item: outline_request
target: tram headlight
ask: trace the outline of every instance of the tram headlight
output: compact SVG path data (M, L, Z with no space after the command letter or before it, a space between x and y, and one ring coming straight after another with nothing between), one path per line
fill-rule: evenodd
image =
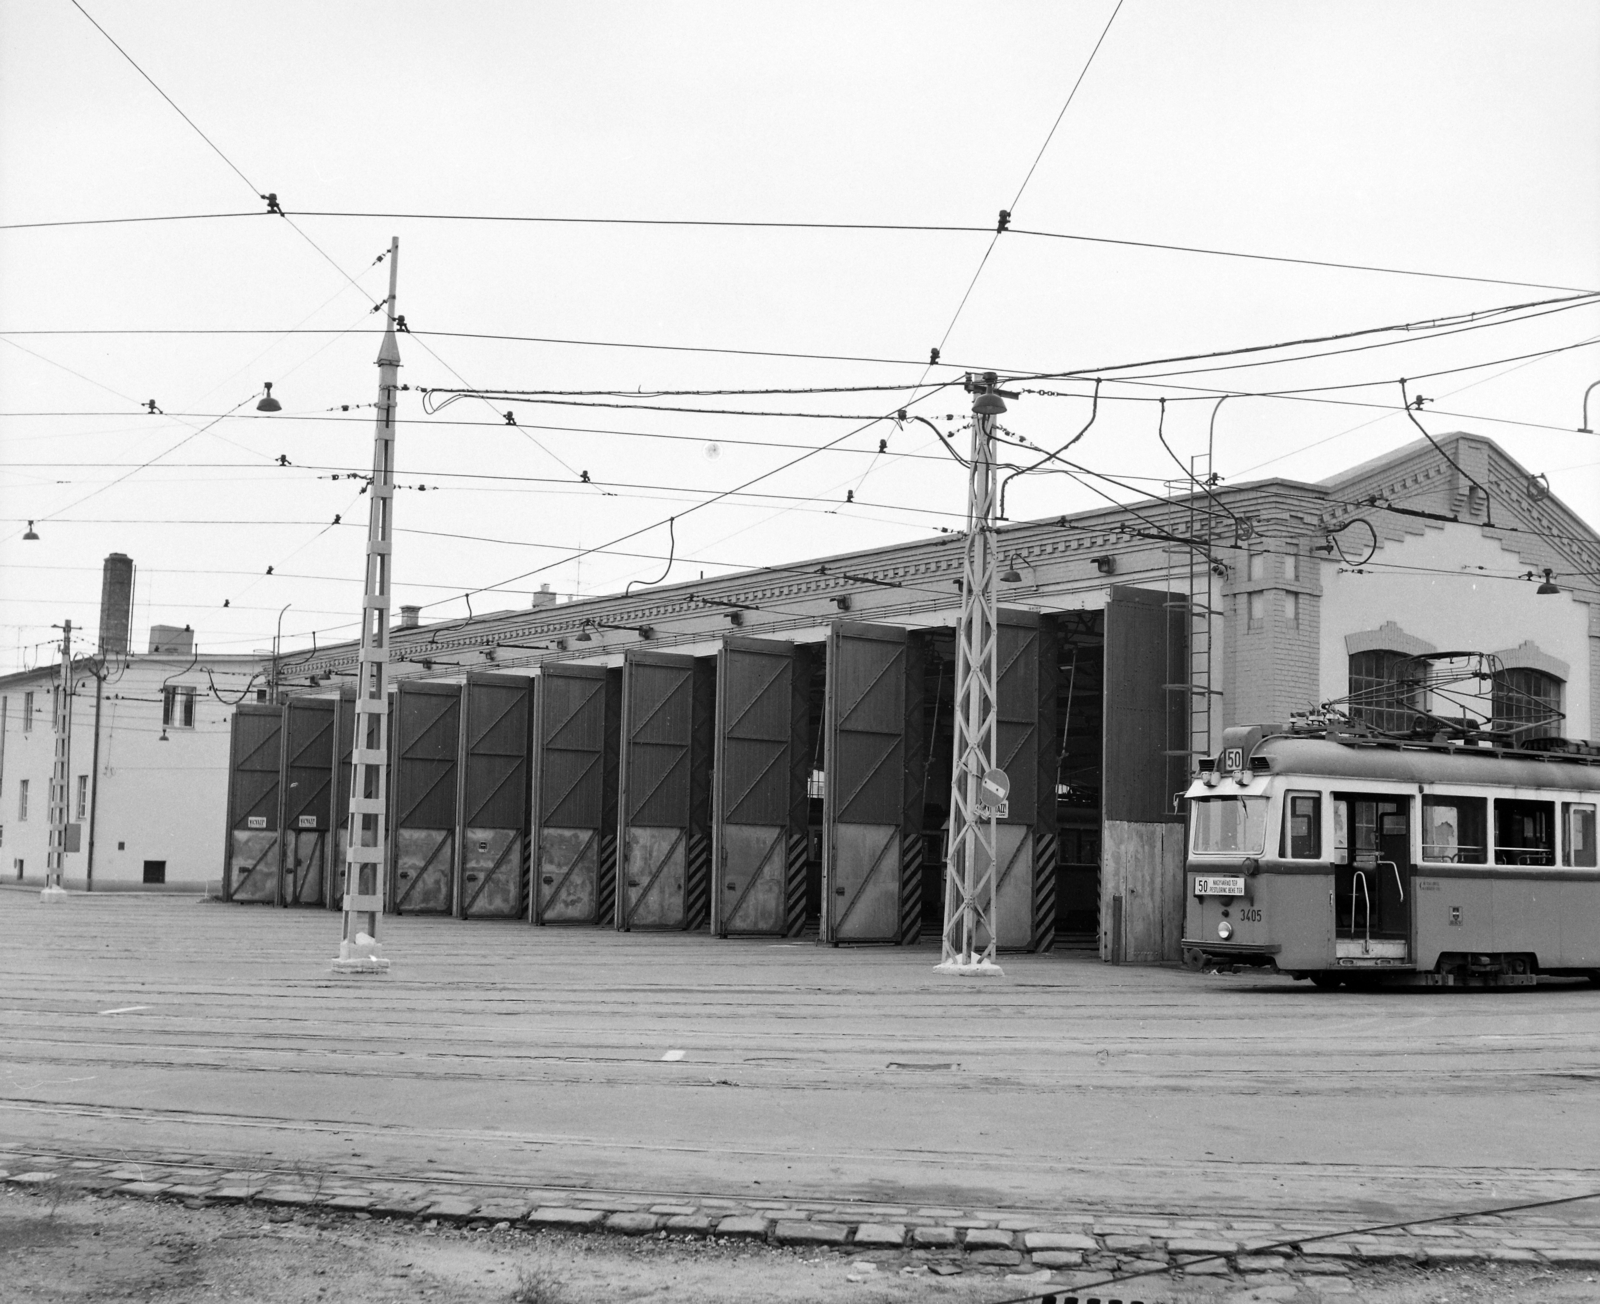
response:
M1226 942L1233 934L1233 925L1225 919L1218 924L1217 931L1219 938Z

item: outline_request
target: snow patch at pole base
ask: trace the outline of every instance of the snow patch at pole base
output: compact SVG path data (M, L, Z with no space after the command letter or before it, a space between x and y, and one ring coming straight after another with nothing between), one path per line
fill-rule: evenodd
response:
M1003 968L985 956L969 954L965 956L953 956L934 966L934 972L966 976L1004 976Z
M65 901L69 895L68 891L62 887L55 885L50 885L43 888L40 892L40 902L46 903Z
M347 939L340 942L340 956L332 962L333 972L344 974L382 973L389 970L391 961L382 955L382 947L374 938L365 933L358 933L353 941Z

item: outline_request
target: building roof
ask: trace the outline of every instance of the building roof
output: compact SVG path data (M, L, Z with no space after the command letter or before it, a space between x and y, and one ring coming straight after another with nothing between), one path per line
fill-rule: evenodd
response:
M146 665L157 667L177 666L181 669L192 665L197 672L206 667L257 667L271 660L259 654L223 653L202 653L197 657L190 653L140 653L129 655L126 659L129 666ZM53 682L59 675L61 661L57 658L28 669L0 675L0 690L42 681ZM73 658L73 667L87 671L91 664L99 664L98 657L77 656Z
M1366 516L1384 537L1395 538L1448 524L1476 524L1514 554L1519 567L1600 574L1600 535L1546 491L1538 497L1535 478L1490 439L1458 431L1438 438L1439 449L1422 439L1315 484L1282 478L1201 487L1197 492L1001 525L998 535L1002 564L1019 570L1026 582L1007 591L1013 605L1089 606L1125 573L1116 561L1104 571L1105 558L1168 557L1168 563L1232 567L1247 548L1296 534L1325 540L1329 527ZM806 639L847 610L860 619L950 624L958 607L964 534L952 530L936 538L797 561L634 591L391 631L391 656L398 676L458 677L468 671L520 668L525 672L544 659L587 659L619 655L647 627L656 645L696 651L732 631L734 618L752 613L741 632ZM284 654L283 669L298 677L349 674L358 644L351 642Z

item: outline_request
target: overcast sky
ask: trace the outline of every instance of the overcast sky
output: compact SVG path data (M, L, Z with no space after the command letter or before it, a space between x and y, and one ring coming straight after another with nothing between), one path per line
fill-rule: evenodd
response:
M398 495L394 602L426 604L425 619L489 609L524 607L539 584L585 596L664 575L667 526L575 560L572 555L674 516L672 580L921 537L961 524L965 479L925 426L821 418L882 415L905 403L949 428L968 405L959 390L919 391L930 348L944 341L940 382L967 366L1057 373L1447 317L1600 289L1600 10L1591 0L1410 3L1137 0L1109 1L1021 4L330 3L82 0L148 80L67 0L0 0L0 223L262 211L268 191L289 211L972 226L975 232L822 230L261 216L0 231L0 664L35 664L63 618L95 632L101 558L120 550L138 563L137 647L150 623L192 624L205 651L267 648L281 616L285 648L351 636L359 603L367 500L345 473L369 466L382 250L400 237L399 310L419 333L400 340L409 385L615 391L904 386L846 395L607 400L815 414L788 418L462 400L430 416L406 393L397 456ZM1215 419L1215 470L1227 480L1321 478L1418 437L1398 407L1398 378L1415 376L1427 428L1491 436L1591 523L1600 523L1600 437L1577 433L1583 389L1600 375L1600 310L1593 301L1436 338L1371 336L1362 352L1220 372L1157 365L1121 371L1077 452L1086 466L1155 492L1180 472L1156 438L1159 396L1170 398L1164 433L1181 459L1205 452L1215 393L1366 385L1227 401ZM1088 384L1062 380L1012 403L1005 427L1044 446L1062 442L1089 417ZM1014 520L1103 504L1093 488L1056 474L1018 482L1007 505ZM1449 274L1452 280L1041 237L1028 230ZM844 435L842 442L709 507L695 505ZM840 360L614 347L576 341L827 355ZM1041 158L1040 150L1102 31L1105 39ZM1001 207L1014 224L983 260ZM284 411L254 410L269 379Z

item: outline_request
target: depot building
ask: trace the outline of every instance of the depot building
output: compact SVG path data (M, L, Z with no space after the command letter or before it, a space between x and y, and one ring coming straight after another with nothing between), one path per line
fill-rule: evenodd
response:
M647 594L553 602L430 628L408 611L393 631L387 909L405 914L525 920L531 925L699 931L718 936L815 934L822 943L910 944L939 935L953 746L955 648L963 542L960 535L654 588ZM1495 711L1513 714L1532 697L1558 712L1564 737L1600 738L1600 537L1490 439L1461 434L1412 445L1317 484L1273 479L1002 527L998 706L999 762L1011 784L999 825L997 933L1001 949L1095 948L1109 962L1177 961L1183 920L1184 788L1229 725L1277 721L1386 682L1407 657L1452 649L1497 656ZM222 892L236 903L339 908L353 721L354 643L295 657L287 703L240 706L233 719Z

